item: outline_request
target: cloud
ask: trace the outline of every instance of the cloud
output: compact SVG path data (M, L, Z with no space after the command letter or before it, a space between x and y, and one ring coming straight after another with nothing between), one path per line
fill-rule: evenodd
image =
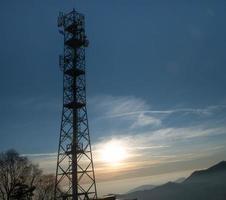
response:
M36 154L37 153L31 154L23 154L23 156L25 156L29 158L33 163L38 164L41 169L42 169L44 173L51 173L55 174L56 169L57 157L57 153L53 153L49 152L51 153L46 152L48 153Z
M91 99L90 104L95 117L95 121L100 123L100 126L103 126L103 122L107 122L104 124L108 124L108 128L107 133L114 132L116 128L120 125L120 129L124 128L124 131L129 128L131 131L144 128L147 129L159 129L166 126L171 127L176 125L171 123L176 120L180 122L177 123L181 123L183 119L186 120L187 126L189 126L189 123L199 123L195 117L198 118L203 119L207 121L207 117L213 117L222 110L226 110L226 105L214 105L202 108L178 108L163 110L158 110L152 109L152 106L148 104L145 100L132 96L120 96L116 97L110 96L98 96ZM115 127L111 126L114 122ZM110 124L107 123L110 122Z
M155 112L151 113L150 110L151 106L147 104L145 100L131 96L120 97L104 96L99 96L101 97L96 97L92 99L91 104L96 107L95 111L101 111L97 114L101 115L99 117L100 120L116 119L123 120L128 122L129 120L131 129L149 126L154 125L152 126L157 126L161 125L161 121L160 117L152 115L155 114L169 114L165 112Z
M204 126L196 126L194 127L190 127L176 128L172 128L160 129L156 131L152 132L153 133L149 136L152 141L163 141L161 140L168 141L179 141L191 139L207 137L211 136L215 136L222 135L222 134L226 135L226 126L214 128L208 128Z
M148 114L140 113L137 117L136 121L131 125L131 127L132 129L141 127L146 126L160 126L162 122L161 121L161 120L155 117L147 115Z
M134 97L135 96L123 96L115 97L108 95L104 96L99 96L92 98L90 104L94 105L98 111L102 114L104 114L104 117L120 117L125 115L123 114L130 115L131 112L132 113L141 111L146 110L150 108L149 106L143 99Z
M205 129L200 127L196 130L195 126L193 129L187 128L180 129L180 128L161 129L150 133L146 132L128 134L117 136L103 138L92 145L93 149L93 153L96 175L98 177L98 181L103 181L129 178L133 174L138 177L147 175L164 173L161 171L158 172L158 167L166 169L168 165L175 163L192 162L197 159L203 159L208 157L217 155L220 153L225 151L225 145L212 143L208 144L203 144L192 145L194 144L185 145L188 139L194 139L197 137L205 137L225 134L225 128L213 128ZM116 166L104 162L101 157L101 153L104 149L105 145L114 142L121 145L126 149L127 155L123 161ZM27 154L35 163L39 163L40 167L46 172L51 173L55 173L56 165L56 153L46 153L42 154ZM184 168L183 170L188 168Z
M22 154L22 156L30 157L34 157L32 158L37 157L56 157L57 156L57 152L53 153L41 153L27 154Z
M92 115L95 121L92 125L91 135L95 132L95 127L101 127L104 134L101 136L97 134L95 139L92 143L93 154L97 178L101 181L127 178L134 174L137 176L142 176L153 173L157 174L163 173L171 163L182 163L187 162L191 163L197 159L205 158L209 156L217 155L226 150L225 146L226 136L226 127L224 123L215 124L218 114L221 120L225 118L224 111L226 105L217 105L200 108L178 108L163 110L156 110L143 99L131 96L120 97L106 96L93 97L90 102ZM100 153L106 145L113 141L123 146L126 150L127 155L118 166L112 166L102 160ZM45 170L55 172L56 162L56 153L46 153L42 154L27 154ZM180 170L188 170L187 165L184 165ZM179 119L175 124L175 118ZM163 170L158 170L159 166ZM122 126L117 126L119 124Z
M226 127L223 122L216 124L216 120L219 113L226 108L226 105L216 105L200 108L176 108L164 110L156 110L143 99L131 96L127 97L115 97L109 96L105 97L96 97L95 101L96 110L102 110L96 114L101 123L111 121L103 132L106 133L93 145L96 163L98 170L99 176L103 178L108 175L100 175L104 169L108 168L107 173L111 174L111 179L115 177L108 165L102 163L98 157L98 153L105 144L112 140L116 140L126 147L129 155L117 171L117 177L120 177L120 173L127 174L133 173L140 174L143 169L152 166L168 165L171 163L192 162L192 160L199 159L210 156L213 154L218 154L225 149L223 143L226 139ZM120 123L124 126L119 128L115 125ZM217 139L221 137L225 139ZM209 142L203 142L204 140Z

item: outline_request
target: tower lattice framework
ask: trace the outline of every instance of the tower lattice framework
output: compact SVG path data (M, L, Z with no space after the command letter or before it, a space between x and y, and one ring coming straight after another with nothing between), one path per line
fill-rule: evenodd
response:
M56 175L55 190L55 199L70 199L75 200L92 199L96 199L97 197L95 178L90 139L86 105L86 92L85 69L85 49L88 45L88 41L85 34L85 23L83 15L74 10L71 12L66 14L60 13L58 20L58 25L60 33L64 36L64 54L60 56L60 67L63 72L63 105L60 134L58 151Z

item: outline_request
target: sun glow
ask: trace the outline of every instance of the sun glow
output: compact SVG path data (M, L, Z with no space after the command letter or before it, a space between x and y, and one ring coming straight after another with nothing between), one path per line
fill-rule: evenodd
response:
M101 157L102 161L108 163L108 164L117 165L121 163L121 162L127 158L128 154L126 150L126 147L121 143L117 141L111 141L107 143L106 143L102 151L101 152Z

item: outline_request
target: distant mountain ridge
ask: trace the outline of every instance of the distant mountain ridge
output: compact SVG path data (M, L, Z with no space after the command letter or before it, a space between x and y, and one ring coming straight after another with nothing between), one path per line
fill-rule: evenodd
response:
M203 176L210 175L216 173L220 173L222 170L222 172L226 171L226 161L221 161L221 162L207 169L203 170L199 170L192 173L188 179L195 178L193 177L199 176Z
M126 193L131 193L139 191L149 190L153 189L159 185L150 185L146 184L148 185L142 185L137 187L133 189ZM177 183L181 183L187 178L182 177L180 178L179 178L173 182Z
M131 193L139 191L150 190L156 187L155 185L142 185L140 186L135 188L129 191L128 193Z
M172 181L176 183L181 183L185 181L187 179L183 177L180 178L176 179L178 180Z
M226 161L223 161L207 169L193 172L187 179L180 183L173 182L169 182L160 186L157 186L152 189L140 191L136 191L123 195L117 196L122 199L128 199L149 200L206 200L226 200Z

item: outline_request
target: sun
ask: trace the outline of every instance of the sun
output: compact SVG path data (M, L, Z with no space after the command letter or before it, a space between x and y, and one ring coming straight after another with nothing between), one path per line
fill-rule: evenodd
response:
M116 165L120 164L121 162L127 158L128 154L126 150L126 147L121 143L117 141L109 141L111 142L107 142L101 152L101 157L102 161L109 164Z

